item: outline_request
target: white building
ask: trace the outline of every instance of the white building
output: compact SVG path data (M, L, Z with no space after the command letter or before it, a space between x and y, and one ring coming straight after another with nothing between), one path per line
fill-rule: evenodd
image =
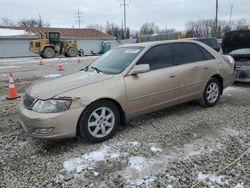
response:
M98 54L101 50L101 44L105 41L109 41L112 45L117 46L117 42L115 41L115 37L111 36L107 34L94 29L84 29L62 28L30 28L14 27L10 27L0 26L0 58L7 57L20 57L37 56L37 55L29 51L29 45L31 40L38 39L47 32L58 32L61 34L62 40L77 40L78 44L78 49L83 49L86 55L90 55L92 51Z

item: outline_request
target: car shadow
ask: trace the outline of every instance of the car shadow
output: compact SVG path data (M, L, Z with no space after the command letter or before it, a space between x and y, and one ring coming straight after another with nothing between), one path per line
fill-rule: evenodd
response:
M138 116L131 119L127 122L126 126L137 126L141 124L143 124L143 122L153 120L151 119L156 119L161 118L165 116L174 115L181 116L195 110L205 110L207 109L203 107L196 101L190 101L188 102L174 106L169 107L153 112Z
M232 85L238 87L245 87L250 88L250 83L244 82L236 82Z

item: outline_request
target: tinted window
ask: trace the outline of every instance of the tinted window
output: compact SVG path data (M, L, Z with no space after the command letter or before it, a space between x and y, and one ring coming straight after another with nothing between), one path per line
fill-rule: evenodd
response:
M220 51L220 46L216 38L196 38L198 39L194 39L201 42L209 46L215 50L218 51Z
M185 64L200 61L204 60L203 57L203 55L201 51L197 45L189 43L177 43L172 46L174 46L175 56L175 60L177 64Z
M200 48L203 54L204 60L208 60L215 59L214 56L213 56L205 49L201 47Z
M162 68L169 67L173 65L171 49L170 45L159 45L161 46L157 46L150 49L149 50L140 60L137 64L149 64L151 70L159 69Z

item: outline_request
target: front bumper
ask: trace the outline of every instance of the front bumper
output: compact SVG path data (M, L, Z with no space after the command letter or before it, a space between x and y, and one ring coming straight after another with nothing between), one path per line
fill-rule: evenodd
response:
M27 109L21 104L19 108L19 115L23 123L22 125L24 129L27 133L33 137L40 138L55 139L64 138L75 137L76 135L77 124L80 116L84 108L80 108L70 109L66 111L59 113L38 113Z
M236 67L236 81L239 82L249 82L250 84L250 66L239 66L241 67Z

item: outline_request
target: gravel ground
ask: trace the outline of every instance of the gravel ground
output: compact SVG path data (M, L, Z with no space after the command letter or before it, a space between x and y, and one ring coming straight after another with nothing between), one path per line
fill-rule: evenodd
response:
M0 187L39 187L43 188L58 187L132 187L190 187L201 180L200 187L250 187L250 152L246 154L235 164L205 181L202 181L207 175L216 172L231 163L250 147L250 129L249 125L250 119L250 84L236 84L226 89L219 103L214 108L204 108L193 102L187 103L131 119L128 125L120 130L112 139L100 144L90 144L76 138L52 141L47 141L31 138L22 130L20 120L16 112L19 100L9 101L5 100L7 79L5 75L11 68L14 73L18 92L23 93L28 86L34 82L46 79L52 79L53 75L59 74L63 75L78 71L81 67L93 60L93 57L81 58L82 64L76 64L75 59L62 59L66 71L58 73L56 69L56 60L50 60L42 66L37 65L38 59L26 59L15 62L10 60L0 61L0 75L1 79L0 88L0 141ZM52 75L46 78L45 75Z

